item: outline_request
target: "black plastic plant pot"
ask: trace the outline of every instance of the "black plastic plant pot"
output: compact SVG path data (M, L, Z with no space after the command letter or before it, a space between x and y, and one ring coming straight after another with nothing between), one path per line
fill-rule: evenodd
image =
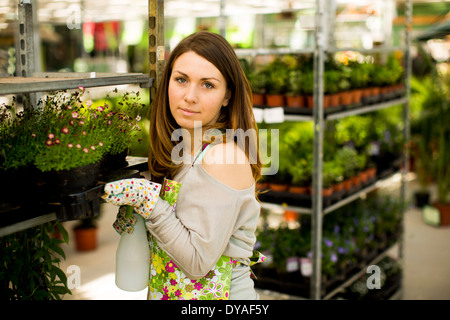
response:
M103 185L99 185L89 190L75 194L63 195L60 200L60 204L56 205L56 212L58 220L62 222L64 221L77 220L88 218L97 217L100 213L100 203L101 199L100 196L102 195L104 186Z

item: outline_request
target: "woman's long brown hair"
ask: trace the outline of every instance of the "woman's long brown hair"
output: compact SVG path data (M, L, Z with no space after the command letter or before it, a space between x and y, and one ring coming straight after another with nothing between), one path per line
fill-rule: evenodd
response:
M233 129L229 131L238 133L247 132L250 128L255 134L245 139L244 151L250 160L253 176L256 182L261 176L261 169L262 165L259 155L259 142L257 126L253 115L252 104L252 94L251 87L242 69L238 59L232 47L223 37L217 34L205 31L200 31L185 38L177 45L169 57L153 102L150 115L150 140L149 169L152 175L152 179L160 182L164 177L173 178L181 166L173 163L171 157L172 148L179 142L170 140L172 133L179 127L172 115L170 110L168 96L168 87L174 63L179 56L188 51L192 51L209 61L221 72L225 79L231 96L227 107L221 108L221 113L217 122L213 127L220 130ZM256 152L249 154L251 149Z

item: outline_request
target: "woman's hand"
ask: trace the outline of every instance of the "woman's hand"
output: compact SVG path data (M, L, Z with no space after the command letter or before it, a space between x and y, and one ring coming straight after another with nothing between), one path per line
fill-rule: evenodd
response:
M161 190L161 184L155 183L145 179L131 178L133 179L125 179L112 182L106 184L104 190L106 194L101 197L107 202L115 205L122 206L126 205L135 207L134 211L145 218L147 218L150 214L159 197L159 194Z

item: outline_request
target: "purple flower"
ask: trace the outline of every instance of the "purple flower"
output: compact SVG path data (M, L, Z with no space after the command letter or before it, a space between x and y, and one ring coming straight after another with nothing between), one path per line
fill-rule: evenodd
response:
M325 244L327 247L332 247L333 246L333 242L330 240L326 238L324 238Z
M336 254L333 252L330 257L331 261L335 263L335 261L336 263L338 259Z

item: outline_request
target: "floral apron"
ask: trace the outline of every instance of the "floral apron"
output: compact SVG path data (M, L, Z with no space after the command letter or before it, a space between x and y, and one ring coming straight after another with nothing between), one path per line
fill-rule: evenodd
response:
M240 263L230 257L222 255L214 266L203 278L196 280L192 280L185 275L182 270L178 268L165 251L160 248L152 235L148 232L151 252L148 299L151 300L228 300L229 296L232 271ZM173 208L173 213L175 210L177 197L181 184L171 180L165 179L162 187L160 198L167 201ZM251 265L264 261L264 256L260 253L255 251L251 259ZM199 154L194 160L194 162L205 154L208 144L203 144Z

